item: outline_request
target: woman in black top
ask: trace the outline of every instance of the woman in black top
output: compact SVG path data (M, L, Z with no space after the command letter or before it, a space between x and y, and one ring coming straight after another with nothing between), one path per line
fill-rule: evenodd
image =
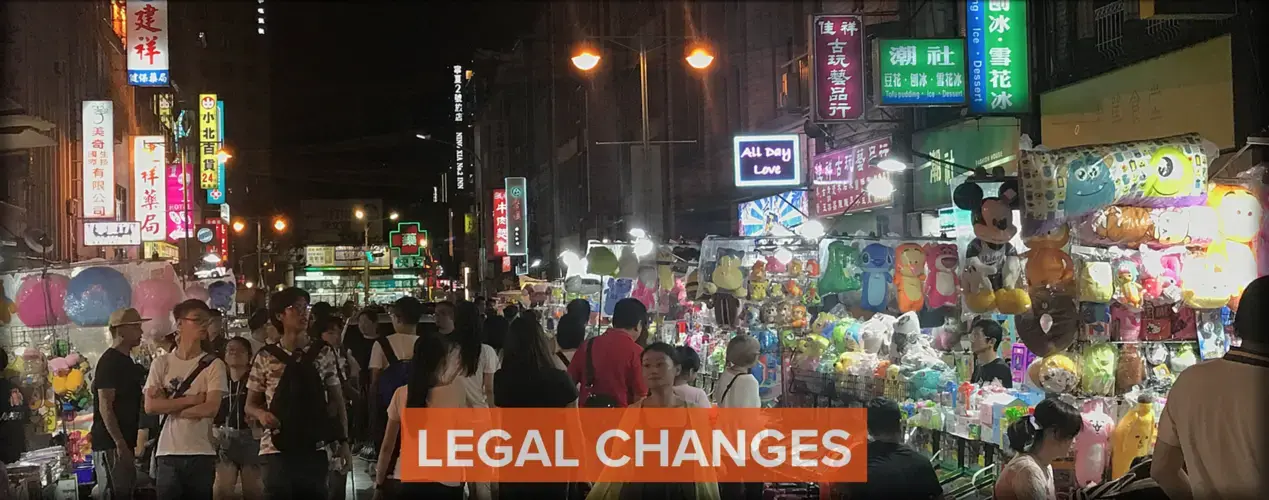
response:
M538 321L524 314L510 323L501 368L496 372L494 380L494 405L499 407L518 408L553 408L576 407L577 400L576 386L564 370L559 369L553 360L549 344ZM499 499L530 498L566 498L570 486L566 483L500 483Z
M245 411L246 403L248 374L252 352L250 341L244 337L234 337L227 340L225 358L228 369L228 390L222 398L220 410L215 420L219 459L216 470L215 489L217 498L230 498L234 496L235 485L241 480L243 498L261 498L263 493L262 472L258 461L259 441L248 424Z
M566 305L566 312L560 319L556 328L556 341L558 349L556 355L565 367L570 364L574 354L586 337L586 326L589 320L591 310L589 302L584 299L575 299Z

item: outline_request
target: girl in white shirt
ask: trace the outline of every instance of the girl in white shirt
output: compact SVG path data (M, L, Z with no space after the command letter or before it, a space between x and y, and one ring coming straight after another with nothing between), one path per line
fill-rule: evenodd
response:
M1068 455L1072 442L1083 426L1081 414L1073 406L1055 399L1046 399L1037 405L1032 415L1011 424L1007 430L1008 447L1017 453L1003 468L994 488L994 498L1001 500L1056 500L1056 494L1051 463Z
M708 408L712 407L709 397L702 389L689 385L696 377L701 365L700 357L695 350L687 346L678 346L676 348L681 373L675 378L674 392L681 398L697 408Z
M729 341L726 350L727 367L714 386L714 399L720 408L761 408L758 380L750 371L757 365L761 347L754 336L746 334L738 334ZM763 498L765 484L761 483L718 483L721 498L754 500Z

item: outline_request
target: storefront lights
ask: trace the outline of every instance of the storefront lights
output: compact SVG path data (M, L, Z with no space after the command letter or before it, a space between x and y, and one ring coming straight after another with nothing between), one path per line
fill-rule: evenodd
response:
M869 195L877 199L882 199L889 198L896 190L892 181L887 177L876 177L868 182L866 189Z
M642 238L635 241L633 245L633 249L637 257L644 257L651 254L655 249L655 244L650 239Z
M824 226L819 220L808 220L808 221L797 227L796 232L804 238L811 240L817 240L823 237L826 231Z

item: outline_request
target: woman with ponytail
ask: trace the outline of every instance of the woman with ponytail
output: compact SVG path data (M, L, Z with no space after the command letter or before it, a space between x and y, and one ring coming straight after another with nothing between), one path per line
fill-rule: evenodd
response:
M1055 500L1056 495L1051 462L1068 456L1072 442L1082 428L1083 420L1078 410L1069 404L1051 398L1040 402L1031 415L1011 424L1007 430L1008 445L1016 454L1003 468L994 490L994 498L998 500Z

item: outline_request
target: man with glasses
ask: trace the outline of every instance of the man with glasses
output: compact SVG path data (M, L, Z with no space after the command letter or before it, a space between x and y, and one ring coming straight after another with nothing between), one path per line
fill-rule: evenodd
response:
M112 346L102 353L97 363L93 384L93 418L91 438L97 477L94 499L132 498L137 473L135 452L142 402L143 369L130 358L131 351L141 343L143 322L150 321L131 308L116 310L109 318L108 327L112 340Z
M203 344L208 341L208 329L213 317L207 304L195 298L179 303L173 310L177 325L175 350L152 361L145 389L145 411L161 416L154 474L158 499L212 499L217 451L211 440L213 420L220 408L221 397L228 390L225 363L203 349Z

